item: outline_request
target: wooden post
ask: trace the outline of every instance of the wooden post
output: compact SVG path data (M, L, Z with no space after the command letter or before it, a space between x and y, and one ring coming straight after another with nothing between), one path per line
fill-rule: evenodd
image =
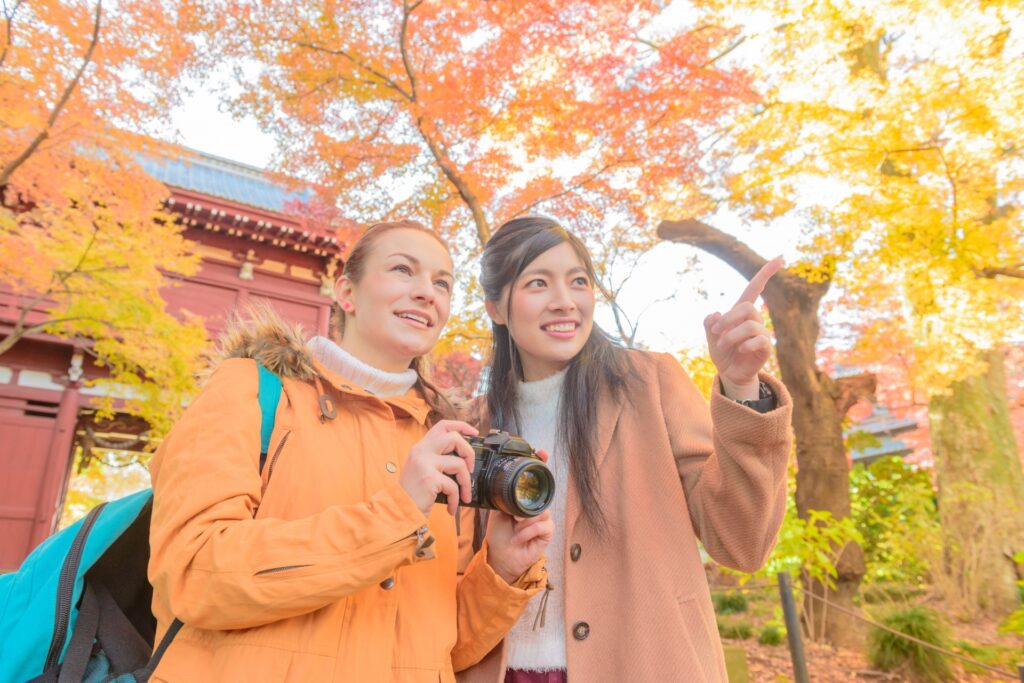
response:
M787 572L779 572L778 577L778 582L792 663L795 683L809 683L809 679L803 647L799 618L792 590L791 579Z

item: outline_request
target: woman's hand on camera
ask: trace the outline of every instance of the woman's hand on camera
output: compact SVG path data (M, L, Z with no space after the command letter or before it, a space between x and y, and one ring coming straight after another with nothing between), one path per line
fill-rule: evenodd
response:
M513 583L539 559L551 540L554 532L554 522L549 511L546 510L538 516L527 518L515 517L493 509L489 516L487 533L488 553L487 560L493 570L509 584Z
M489 514L488 528L486 536L488 543L488 562L494 571L510 585L538 560L551 540L554 532L554 522L548 510L533 518L515 517L493 509ZM536 454L543 462L548 463L549 455L544 449L539 449Z
M475 463L475 452L463 436L476 436L479 432L468 423L452 420L442 420L433 426L420 441L413 446L399 479L401 485L424 514L428 515L438 495L442 493L446 495L449 514L455 515L460 498L467 503L471 501L471 484L470 475Z

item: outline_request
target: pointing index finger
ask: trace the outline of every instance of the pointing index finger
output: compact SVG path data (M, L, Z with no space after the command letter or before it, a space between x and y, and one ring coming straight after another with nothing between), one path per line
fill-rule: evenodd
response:
M783 260L780 255L767 262L750 281L737 301L737 304L747 302L753 304L763 291L769 279L783 267Z

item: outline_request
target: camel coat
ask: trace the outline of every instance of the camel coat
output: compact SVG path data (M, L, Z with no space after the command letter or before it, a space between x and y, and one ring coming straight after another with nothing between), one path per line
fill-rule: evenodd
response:
M722 396L717 379L709 407L679 363L669 355L630 351L634 371L621 403L604 394L598 406L597 451L600 496L609 525L600 536L584 519L574 487L568 488L564 548L547 550L549 555L562 551L565 565L564 590L568 679L577 683L605 682L728 681L706 575L696 541L700 539L714 561L750 573L760 567L772 548L784 514L787 464L791 448L791 398L781 383L765 374L760 377L775 390L778 408L764 415ZM457 676L461 682L498 683L504 679L506 648L504 640L482 662ZM460 543L465 563L471 550L471 534L464 525Z

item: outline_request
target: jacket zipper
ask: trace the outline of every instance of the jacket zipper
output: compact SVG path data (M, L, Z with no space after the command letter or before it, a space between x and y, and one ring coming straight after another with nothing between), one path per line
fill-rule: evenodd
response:
M381 548L370 555L372 557L384 552L389 552L391 547L396 544L405 542L414 537L417 542L415 553L417 557L424 558L427 554L427 550L434 542L434 537L429 535L429 529L424 525L412 533L404 537ZM285 571L305 568L315 566L312 564L300 564L269 568L256 571L254 576L262 576Z
M273 469L275 463L290 435L290 430L284 434L273 455L269 463L268 469L267 484L269 485L270 478L272 477Z
M285 566L261 570L256 572L255 576L259 576L274 573L291 570L304 568L314 566L311 564L302 564L298 565Z
M54 627L50 648L43 669L44 673L57 665L64 646L70 619L75 580L86 540L100 512L107 503L101 503L88 513L74 539L62 566L59 578Z

